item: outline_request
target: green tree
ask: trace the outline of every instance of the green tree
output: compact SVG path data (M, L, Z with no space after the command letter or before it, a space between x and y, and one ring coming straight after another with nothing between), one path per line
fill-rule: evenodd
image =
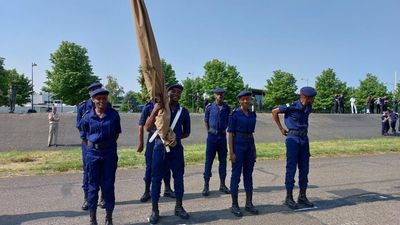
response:
M168 85L178 83L178 80L176 79L176 75L171 65L166 62L165 59L161 59L161 64L165 79L165 84ZM143 104L149 101L149 97L147 88L146 87L142 69L140 66L138 70L139 74L137 80L140 86L140 102Z
M89 98L88 92L86 88L92 83L101 80L93 74L86 48L80 46L74 43L66 41L63 41L58 49L54 53L50 54L50 61L53 65L51 70L46 70L47 80L44 84L48 85L41 90L53 94L53 99L61 99L65 103L71 105L76 105L83 100Z
M109 91L109 95L108 98L111 104L113 104L113 105L120 102L121 97L124 93L123 87L119 86L119 85L116 78L115 78L110 75L109 75L105 78L107 79L107 83L105 86L105 88Z
M279 70L275 70L277 71L273 71L273 75L272 75L271 79L267 79L267 84L265 85L266 93L267 93L264 99L264 106L269 109L272 109L280 105L284 104L289 103L297 99L297 95L296 92L297 88L296 84L296 80L292 74L290 73Z
M9 84L10 84L15 88L16 92L16 104L21 106L31 101L30 97L31 95L32 87L31 80L26 77L22 74L18 74L18 72L14 69L8 71L8 76ZM11 93L8 93L8 95L7 99L9 99Z
M192 112L199 112L200 109L204 110L203 107L203 102L201 98L202 93L204 93L203 84L203 79L199 77L193 78L195 79L187 78L181 82L184 87L184 89L180 100L180 104L184 107L188 109Z
M368 96L377 97L382 97L387 95L387 89L385 85L381 82L379 81L378 77L370 73L366 73L366 77L364 80L360 80L360 84L358 88L355 91L355 96L357 100L357 105L361 107L365 107Z
M7 78L8 73L6 69L4 67L4 58L0 57L0 106L9 104L8 103L8 100L6 94L7 96L8 90L8 76Z
M140 93L137 93L132 91L128 91L125 95L121 106L120 109L121 112L127 112L132 110L133 111L138 111L138 107L140 104Z
M212 90L217 87L224 88L226 92L224 98L226 103L233 106L237 106L238 102L236 96L242 89L243 91L245 87L242 76L240 74L237 70L235 66L229 65L225 62L222 62L217 59L212 59L214 60L209 61L204 65L205 73L203 78L204 82L203 83L203 87L204 91L208 93L211 96L210 101L211 103L213 100L213 95Z
M350 96L348 96L349 92L346 86L346 83L341 81L336 75L333 69L329 68L322 71L321 75L316 77L315 88L317 92L317 96L315 97L315 101L312 108L316 111L328 112L332 110L334 102L333 101L333 96L337 94L343 94L345 104L349 102Z

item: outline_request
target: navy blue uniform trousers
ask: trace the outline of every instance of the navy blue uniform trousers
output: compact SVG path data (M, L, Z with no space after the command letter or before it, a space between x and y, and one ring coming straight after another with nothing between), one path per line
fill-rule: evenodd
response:
M96 211L97 207L99 186L100 188L101 186L104 196L106 212L113 212L115 205L115 196L114 187L116 170L117 170L118 157L116 149L106 149L98 150L91 148L87 148L87 158L86 158L88 165L87 165L89 176L89 181L88 202L90 211Z
M232 194L237 194L239 186L240 181L240 177L243 169L243 175L244 187L246 192L253 192L253 182L252 175L255 163L255 159L254 138L243 138L236 135L234 137L234 148L233 150L236 157L236 161L232 165L232 172L231 176L230 189Z
M89 188L88 179L87 159L87 154L86 147L82 142L81 146L82 154L83 172L83 177L82 188L85 194L85 198L87 196Z
M170 168L172 172L172 176L174 180L174 184L175 194L177 200L182 200L184 191L183 174L184 176L184 158L183 147L180 141L178 141L177 145L169 150L171 151L167 153L163 144L160 138L155 138L155 145L153 150L152 167L152 178L151 193L152 203L158 203L160 196L161 185L161 181L165 174Z
M299 171L299 185L300 189L306 189L308 184L309 163L310 153L309 144L309 140L307 136L302 137L294 135L288 134L285 142L286 144L286 170L285 183L286 189L293 189L295 181L296 167L298 167Z
M217 152L218 153L219 169L219 176L221 181L225 181L226 175L227 152L227 146L226 133L218 135L209 133L208 134L206 148L206 154L204 174L204 179L207 183L209 181L211 176L212 176L211 169L212 171L212 165Z
M144 179L145 183L151 183L152 177L151 179L152 171L152 161L153 155L154 141L150 143L147 139L145 155L145 159L146 167ZM164 183L165 183L169 184L170 182L171 174L170 169L168 164L168 167L163 177ZM149 133L148 137L150 138L153 133Z

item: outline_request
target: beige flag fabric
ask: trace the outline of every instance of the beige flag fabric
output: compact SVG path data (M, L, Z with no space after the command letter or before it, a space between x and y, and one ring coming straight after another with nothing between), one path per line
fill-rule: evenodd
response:
M149 96L157 102L161 102L163 104L164 108L160 110L156 118L155 124L159 135L164 140L164 144L172 147L176 145L176 137L174 133L170 128L170 116L169 101L166 88L165 87L165 80L155 39L148 14L143 0L131 0L132 7L138 46L141 60L141 65L146 86L149 93Z

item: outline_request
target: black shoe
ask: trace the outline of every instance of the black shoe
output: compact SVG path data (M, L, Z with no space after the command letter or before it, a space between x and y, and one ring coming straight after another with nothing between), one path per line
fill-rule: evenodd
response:
M228 187L226 187L226 185L222 183L220 186L219 190L221 193L230 194L230 191Z
M86 198L85 198L83 203L81 209L85 211L88 210L88 203Z
M113 225L112 218L112 213L107 213L105 219L105 225Z
M246 201L245 210L251 213L252 214L258 214L259 212L254 206L252 203L252 194L254 193L250 192L246 192Z
M166 197L175 198L176 196L175 197L175 192L170 189L165 189L164 192L163 196Z
M238 194L231 194L232 202L231 212L236 216L238 217L242 217L243 215L239 207L238 202Z
M141 198L140 199L141 202L146 202L151 199L151 197L149 193L150 192L144 192Z
M292 189L288 189L287 192L287 194L284 204L288 206L289 208L295 210L293 209L298 209L298 206L296 202L294 201L292 193Z
M189 215L185 210L182 205L182 201L181 200L177 200L176 202L175 211L175 215L178 216L183 219L188 219L190 216Z
M202 192L202 195L205 196L209 196L210 192L209 191L209 183L207 182L205 182L204 185Z
M301 189L298 197L298 204L301 204L307 207L314 207L314 204L309 201L306 196L306 189Z
M157 224L159 220L159 216L158 203L153 203L152 206L152 213L150 217L149 216L149 220L150 224Z
M101 197L99 202L98 205L100 208L105 209L105 202L103 194L101 194Z
M90 225L98 225L97 221L96 212L97 211L90 211Z
M171 188L170 183L163 183L165 184L164 193L164 197L176 198L174 197L176 197L174 192Z

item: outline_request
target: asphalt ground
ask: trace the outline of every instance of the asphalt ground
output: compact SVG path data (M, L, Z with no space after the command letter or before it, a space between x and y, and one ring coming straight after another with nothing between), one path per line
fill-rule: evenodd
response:
M244 212L244 217L238 218L228 211L231 204L230 196L218 192L218 177L215 164L211 184L211 195L205 198L201 194L203 183L201 166L188 166L185 170L185 185L184 206L191 216L189 220L183 220L173 215L174 200L169 198L161 197L160 208L160 224L261 224L320 225L324 224L335 225L359 225L372 224L396 225L400 224L400 153L390 153L386 154L340 158L311 158L310 167L308 198L315 203L316 208L293 211L282 204L286 192L283 185L285 166L285 161L262 161L256 163L253 175L254 179L254 204L260 211L260 215L254 215ZM64 174L59 175L4 178L0 179L0 224L4 225L25 224L45 225L62 224L74 225L83 224L89 224L89 217L88 212L79 210L82 202L81 174ZM143 168L133 170L118 170L116 182L116 207L114 213L114 224L132 225L137 224L148 224L148 217L151 211L151 203L141 203L139 199L143 191ZM243 208L245 199L244 189L240 189L239 204ZM104 210L98 209L98 216L99 224L104 224ZM228 171L228 183L230 174Z
M310 141L319 140L352 139L367 139L381 136L380 132L381 128L380 115L376 114L311 114L309 121L310 125L309 132ZM0 114L0 151L11 150L30 150L47 149L48 126L47 113L37 113L35 114ZM76 119L76 113L65 113L61 115L58 136L58 143L60 147L75 147L80 146L80 140L78 131L75 127ZM270 113L259 113L257 119L255 138L255 142L275 142L284 141L284 137L279 132L272 118ZM121 118L122 132L118 141L119 147L131 147L137 145L137 125L140 114L136 113L120 113ZM191 114L191 133L190 137L184 140L184 144L204 144L206 139L207 134L204 127L203 114Z

